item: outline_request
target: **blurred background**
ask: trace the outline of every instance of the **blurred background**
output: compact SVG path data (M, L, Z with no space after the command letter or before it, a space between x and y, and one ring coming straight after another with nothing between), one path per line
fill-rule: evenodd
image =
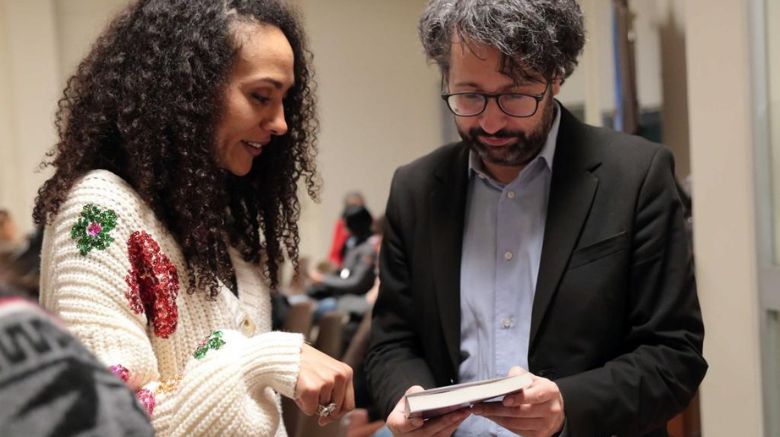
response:
M586 18L587 44L578 68L564 85L558 99L585 122L638 134L668 145L676 157L676 176L693 201L691 222L699 287L707 334L704 351L711 367L693 407L669 427L674 436L780 436L780 208L780 0L579 0ZM305 200L301 224L301 253L314 262L327 257L334 223L342 213L345 193L362 192L366 207L376 215L382 214L394 168L458 138L450 116L439 97L440 77L436 67L426 64L415 28L425 0L294 0L303 14L316 69L321 127L318 164L324 182L320 204ZM54 111L66 81L110 17L126 4L126 0L0 0L0 251L17 259L36 242L25 239L33 230L31 211L37 189L50 173L37 167L55 141Z

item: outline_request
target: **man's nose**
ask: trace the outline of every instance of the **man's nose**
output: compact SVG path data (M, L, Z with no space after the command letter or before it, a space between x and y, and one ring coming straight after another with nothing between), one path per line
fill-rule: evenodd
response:
M483 131L489 134L493 134L503 129L507 123L507 116L499 107L496 99L488 99L488 101L485 109L480 116L479 124Z

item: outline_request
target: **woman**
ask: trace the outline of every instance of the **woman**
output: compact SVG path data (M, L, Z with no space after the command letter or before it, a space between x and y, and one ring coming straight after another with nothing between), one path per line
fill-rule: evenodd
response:
M46 224L42 255L41 300L133 390L145 406L158 435L286 435L280 416L279 394L292 398L306 414L319 414L321 425L336 419L354 407L350 368L304 344L301 335L270 331L269 288L274 288L285 253L297 264L299 202L296 195L298 181L303 178L311 196L316 192L314 132L316 128L308 57L300 24L281 0L142 0L132 5L111 23L68 83L57 117L60 140L52 156L56 174L41 187L34 212L35 221Z

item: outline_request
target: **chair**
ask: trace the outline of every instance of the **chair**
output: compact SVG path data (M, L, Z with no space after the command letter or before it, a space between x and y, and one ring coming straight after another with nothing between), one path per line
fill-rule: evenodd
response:
M318 326L318 334L314 342L314 347L336 359L340 359L342 354L343 336L344 327L348 320L348 316L344 313L337 311L333 311L323 315L319 321Z
M318 323L318 334L314 342L314 347L322 352L327 354L337 359L341 357L343 338L343 330L348 318L346 314L336 311L327 313L321 317ZM341 424L341 420L322 427L318 426L318 416L307 416L302 414L298 414L298 420L295 428L295 434L288 429L288 433L297 437L339 437L344 435L345 431Z
M298 333L303 334L306 341L310 339L312 319L315 303L311 301L301 301L291 305L281 327L282 331ZM282 413L283 419L288 435L295 436L298 423L302 415L298 407L291 398L282 397Z
M300 301L290 306L285 319L282 324L281 330L283 331L303 334L306 341L310 340L313 314L315 305L314 301Z

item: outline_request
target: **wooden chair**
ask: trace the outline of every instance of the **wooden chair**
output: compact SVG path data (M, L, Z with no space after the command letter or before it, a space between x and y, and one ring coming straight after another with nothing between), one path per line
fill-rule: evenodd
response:
M305 340L309 341L311 334L312 320L315 304L313 301L302 301L291 305L286 316L281 329L283 331L303 334Z
M324 314L317 324L318 332L316 339L314 339L314 347L323 352L337 359L341 358L343 339L343 330L348 318L346 314L335 311ZM345 435L345 430L341 425L340 421L332 423L324 427L318 426L318 416L307 416L303 414L298 414L298 420L294 434L288 430L289 435L293 435L297 437L340 437Z
M298 333L303 334L306 341L310 340L313 314L315 303L310 301L298 302L290 306L286 317L282 325L282 331ZM295 402L291 398L282 397L282 413L283 419L288 435L292 436L296 436L296 429L300 420L299 416L303 416Z

